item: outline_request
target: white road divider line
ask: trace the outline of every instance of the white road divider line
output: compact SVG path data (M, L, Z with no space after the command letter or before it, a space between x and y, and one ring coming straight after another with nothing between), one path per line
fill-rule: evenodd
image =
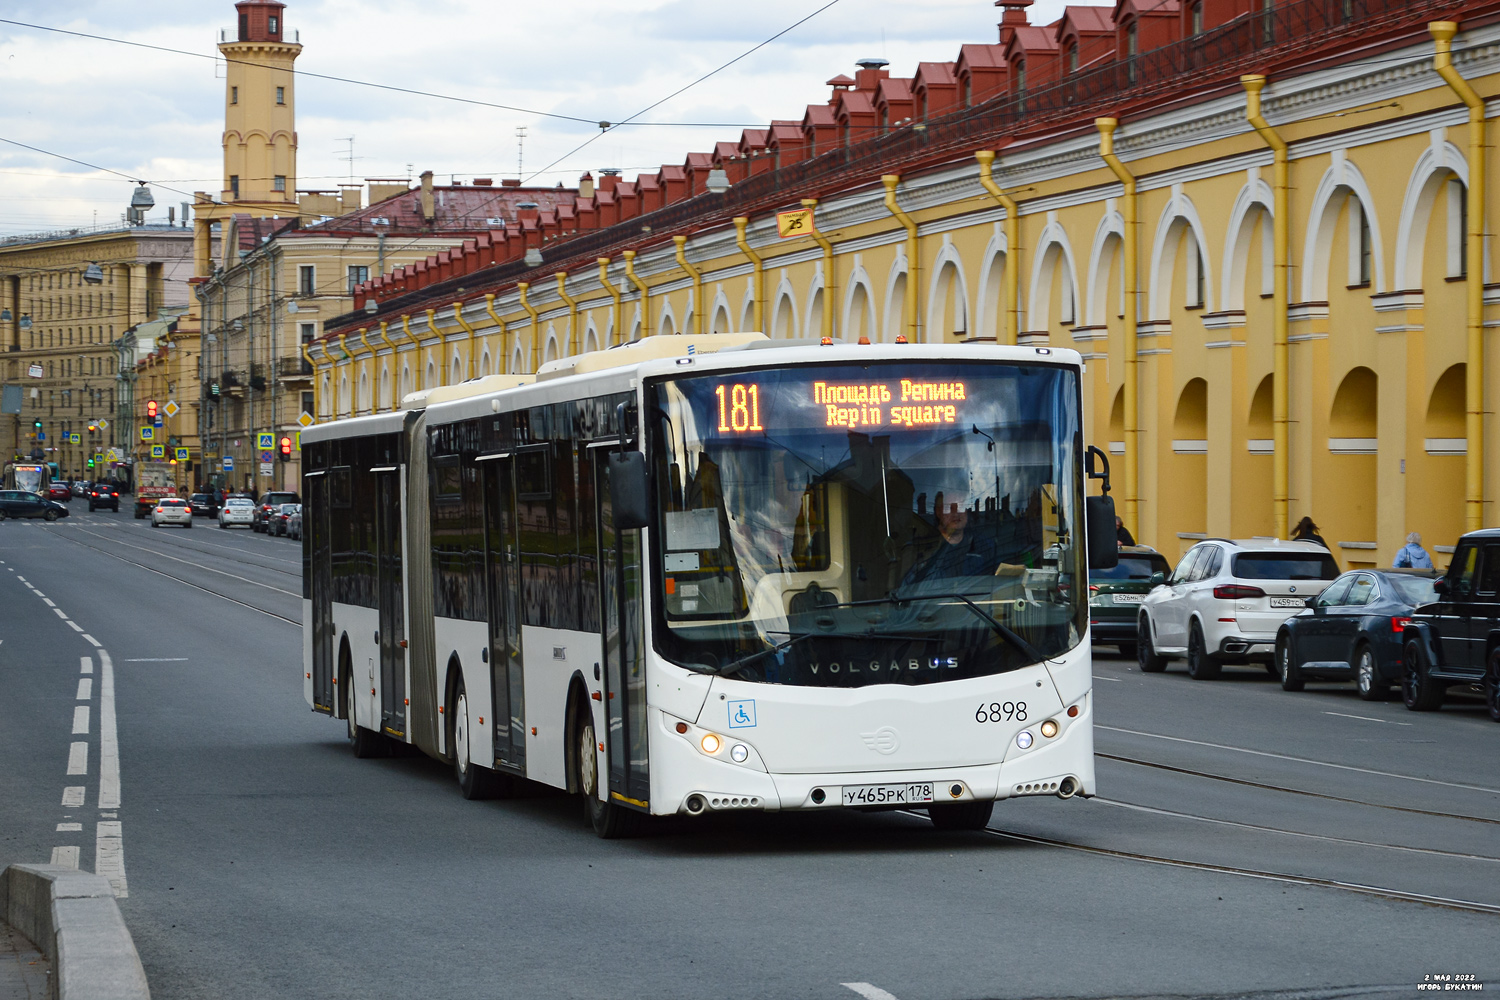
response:
M103 645L90 635L83 632L82 637L96 647L100 647Z
M84 656L80 658L80 670L81 674L93 674L93 662L91 656Z
M894 995L871 984L870 983L842 983L841 985L868 1000L899 1000Z
M65 619L66 623L71 627L77 632L82 633L83 631L82 627L75 622L71 620Z
M67 771L68 775L80 775L87 774L88 742L71 742Z
M52 848L51 864L77 870L79 866L79 859L80 847L76 846L60 846Z
M1405 722L1397 722L1393 720L1389 720L1360 716L1345 713L1325 711L1321 714L1338 717L1386 724L1393 724L1403 726L1411 726L1413 723Z
M46 603L49 607L56 608L55 604L52 600L44 598L44 603Z
M61 804L64 808L71 808L82 807L84 804L86 790L85 786L68 786L64 788Z
M95 861L96 873L107 878L113 887L117 898L125 898L129 895L123 857L122 824L118 821L102 821L97 824Z
M67 615L61 609L54 606L53 609L54 613L58 615L58 617L64 620L67 620Z
M90 677L79 678L76 700L90 700L92 696L92 691L93 679Z
M173 662L188 662L189 658L183 657L181 658L136 658L126 659L121 662L134 663L150 663Z
M89 706L85 705L75 707L74 712L72 733L87 735L89 731L90 711Z
M83 828L81 823L75 822L65 822L57 824L56 828L56 832L81 832Z
M113 665L109 654L101 648L99 653L101 665L100 706L100 779L98 809L119 809L121 797L118 742Z

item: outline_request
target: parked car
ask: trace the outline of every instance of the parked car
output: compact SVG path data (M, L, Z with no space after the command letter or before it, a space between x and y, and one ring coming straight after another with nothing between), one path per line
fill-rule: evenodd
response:
M49 486L47 495L47 499L58 502L67 503L71 501L72 497L72 489L66 481L53 481Z
M1150 546L1126 546L1119 549L1119 562L1115 568L1107 570L1090 569L1089 576L1090 635L1093 644L1116 645L1122 656L1136 658L1137 616L1145 597L1153 588L1152 577L1160 573L1163 579L1171 573L1171 567L1166 558Z
M1392 684L1400 684L1405 629L1415 609L1436 600L1434 585L1437 575L1433 570L1360 570L1349 571L1336 579L1320 595L1308 601L1308 608L1287 619L1277 636L1276 662L1282 686L1287 691L1301 691L1308 680L1354 680L1359 697L1372 702L1386 697Z
M290 503L283 503L272 512L269 527L270 533L279 536L285 536L287 532L287 521L293 511L299 508L300 504Z
M1146 596L1137 620L1137 657L1143 672L1164 671L1168 659L1185 659L1189 675L1195 679L1216 679L1226 663L1261 663L1272 672L1276 636L1285 618L1306 608L1306 598L1319 595L1340 573L1329 551L1315 543L1257 539L1240 540L1208 539L1193 545L1172 573Z
M160 499L152 510L151 523L153 528L159 527L165 524L179 524L186 528L191 528L193 515L191 509L186 501L180 498L168 497Z
M253 501L245 497L233 496L228 498L218 512L217 518L220 527L227 530L231 525L242 525L254 529L255 506Z
M193 493L187 501L195 517L215 517L219 507L215 493Z
M42 518L50 522L69 515L69 510L66 505L49 499L31 491L9 490L0 492L0 520L7 518Z
M87 496L91 483L79 480L81 481L73 481L70 486L72 495L76 497L82 497Z
M119 492L106 484L100 483L91 485L87 493L90 512L103 508L107 508L115 512L119 511Z
M286 503L300 503L300 496L294 492L267 492L262 495L256 506L253 530L263 532L268 531L270 527L269 523L273 510Z
M293 513L287 518L286 529L287 535L292 538L300 541L302 537L303 527L302 504L296 504Z
M1500 529L1485 529L1461 536L1446 573L1434 582L1436 600L1415 610L1403 633L1402 696L1407 707L1415 711L1432 711L1442 706L1449 685L1481 684L1490 717L1500 723Z

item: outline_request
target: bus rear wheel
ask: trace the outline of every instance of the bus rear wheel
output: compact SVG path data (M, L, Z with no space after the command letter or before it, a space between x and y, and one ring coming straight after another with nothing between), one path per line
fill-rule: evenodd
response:
M347 734L354 756L360 759L369 759L383 755L384 739L379 733L358 725L356 717L355 688L352 678L352 671L344 671L340 682L344 687L344 705L346 713Z
M576 784L583 797L585 820L601 839L615 839L634 835L639 832L642 817L637 813L617 804L599 799L599 776L596 751L597 743L592 713L584 709L577 727L578 736L574 764Z
M994 801L972 801L968 802L935 804L928 806L928 814L934 826L940 830L961 830L974 831L986 829L993 811Z

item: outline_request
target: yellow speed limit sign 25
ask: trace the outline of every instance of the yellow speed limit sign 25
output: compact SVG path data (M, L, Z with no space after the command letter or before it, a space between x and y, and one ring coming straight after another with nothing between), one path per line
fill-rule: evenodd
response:
M810 235L815 231L814 214L813 209L802 209L777 213L778 236L783 239Z

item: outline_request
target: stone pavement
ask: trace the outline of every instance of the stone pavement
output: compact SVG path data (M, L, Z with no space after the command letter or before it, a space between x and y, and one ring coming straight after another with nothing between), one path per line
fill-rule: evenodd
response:
M0 1000L46 1000L50 995L49 984L50 966L46 959L29 940L4 922L0 922Z

